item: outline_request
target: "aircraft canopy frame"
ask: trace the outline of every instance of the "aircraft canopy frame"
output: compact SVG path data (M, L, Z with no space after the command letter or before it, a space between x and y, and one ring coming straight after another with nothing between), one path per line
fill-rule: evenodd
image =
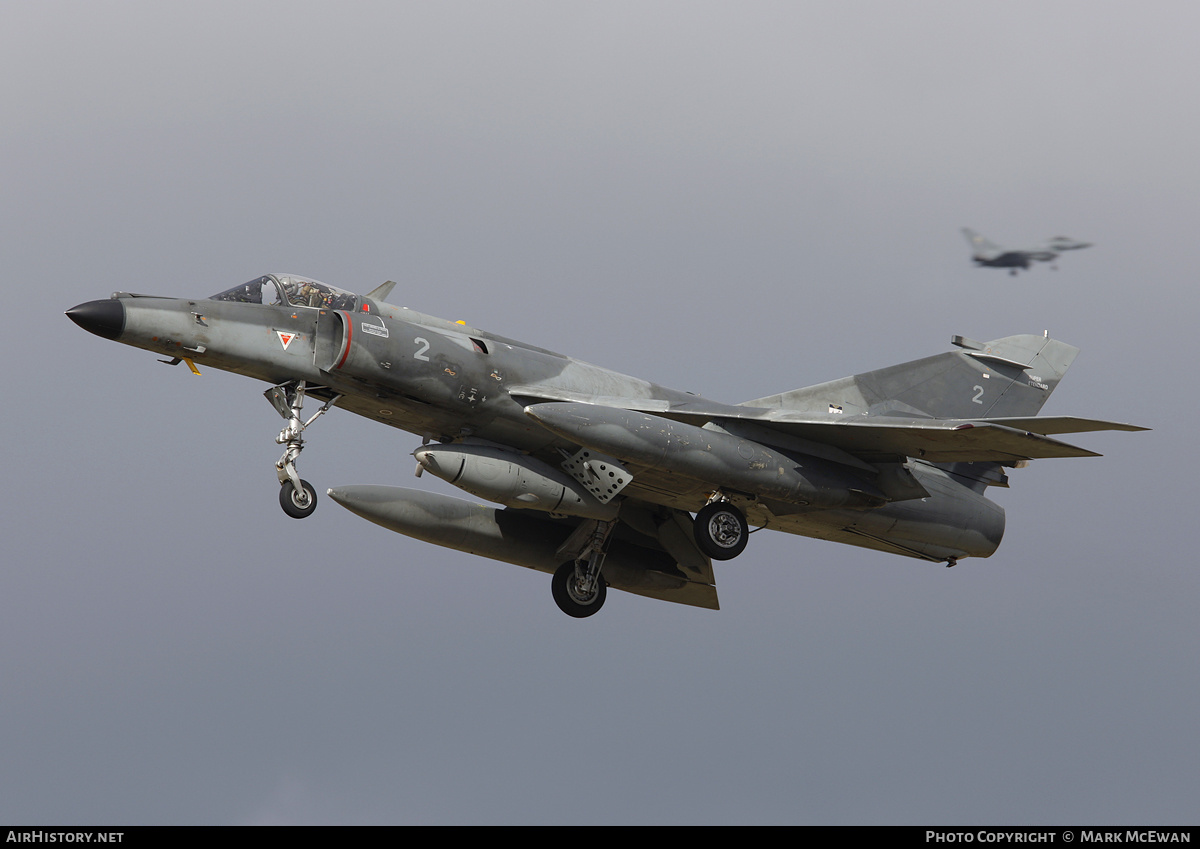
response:
M271 305L286 305L296 307L353 311L358 307L359 297L355 294L304 276L289 274L267 274L209 297L214 300Z

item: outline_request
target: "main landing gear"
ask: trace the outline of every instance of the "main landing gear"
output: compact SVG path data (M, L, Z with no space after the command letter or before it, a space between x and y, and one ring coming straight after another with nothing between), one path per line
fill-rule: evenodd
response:
M719 494L696 514L693 524L694 537L698 546L704 554L715 560L731 560L743 552L746 547L750 531L745 515L738 507Z
M585 618L599 611L605 601L607 585L603 577L597 574L590 584L586 584L586 579L579 575L579 564L571 560L559 567L552 579L552 593L556 603L564 613L575 618Z
M577 529L558 550L561 557L574 551L574 556L558 568L553 577L551 586L553 598L561 610L568 615L577 618L585 618L598 612L605 602L607 585L600 573L611 534L618 522L593 520L581 524Z
M296 519L308 517L315 510L317 499L315 489L310 484L299 477L295 464L303 448L302 432L340 399L341 395L335 395L305 422L301 416L306 389L306 381L295 381L271 388L264 394L288 424L275 439L277 443L285 446L284 453L275 465L280 485L280 504L286 514Z
M606 600L607 585L601 571L611 537L618 521L587 520L581 523L556 552L562 563L554 573L551 588L555 602L564 613L575 618L585 618L598 612ZM714 560L730 560L742 553L746 547L750 531L744 512L719 492L697 514L692 524L696 543L703 553Z

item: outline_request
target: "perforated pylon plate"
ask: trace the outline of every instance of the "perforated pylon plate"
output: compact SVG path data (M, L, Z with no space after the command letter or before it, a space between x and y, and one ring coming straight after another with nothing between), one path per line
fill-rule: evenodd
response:
M562 468L578 481L602 503L607 503L632 481L633 476L616 461L611 458L585 448L573 455L562 463Z

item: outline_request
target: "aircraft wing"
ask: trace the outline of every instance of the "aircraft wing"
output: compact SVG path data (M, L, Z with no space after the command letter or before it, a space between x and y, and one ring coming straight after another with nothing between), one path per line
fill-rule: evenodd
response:
M1102 456L1097 453L1050 438L1045 433L1068 433L1098 430L1143 430L1136 426L1091 420L1049 417L1041 424L1037 418L1006 420L907 419L881 416L844 418L837 415L820 415L771 412L761 416L748 415L737 417L738 421L750 421L787 435L838 449L867 462L887 461L903 457L919 458L934 462L1005 462L1049 458ZM711 421L719 425L731 417L712 417Z
M588 404L612 408L665 415L671 411L673 405L667 400L645 398L641 399L613 396L594 395L567 390L529 386L511 386L508 391L510 396L524 404L548 402L564 402ZM709 405L724 409L726 405Z
M828 414L728 405L703 399L676 404L660 399L624 399L515 386L510 392L524 402L570 402L651 414L700 426L711 423L721 426L751 424L760 426L758 432L778 432L784 447L788 438L837 450L823 455L835 460L840 452L865 462L891 461L905 456L936 462L1008 462L1046 458L1102 456L1098 453L1051 438L1047 435L1111 430L1136 431L1148 429L1128 424L1065 416L950 419ZM770 442L769 434L760 441Z
M767 417L762 423L773 429L809 440L833 446L868 461L900 457L913 457L935 462L1003 462L1060 457L1080 457L1101 456L1095 452L1059 441L1032 430L1036 420L1020 419L1018 427L988 419L972 420L906 419L887 417L860 417L839 421L836 416L821 417L783 414ZM1087 430L1115 429L1138 430L1134 426L1088 421ZM1076 432L1078 425L1067 425L1059 421L1050 423L1046 430L1053 433Z
M606 578L613 587L651 598L716 610L719 606L711 560L700 552L693 539L691 516L679 510L662 508L634 499L622 509L621 522L643 535L640 540L645 546L647 538L652 541L651 546L662 551L666 556L643 568L628 568L610 572L606 562ZM650 564L650 558L643 555L642 561ZM621 542L619 537L614 546Z

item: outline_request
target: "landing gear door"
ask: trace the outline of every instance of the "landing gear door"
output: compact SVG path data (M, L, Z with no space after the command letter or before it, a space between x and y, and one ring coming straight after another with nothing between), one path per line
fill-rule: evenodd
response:
M349 334L349 319L347 314L342 311L328 310L321 310L317 321L316 338L314 349L314 365L320 370L328 372L340 365L348 348Z
M274 386L263 394L284 419L289 419L291 415L290 405L285 390L280 386Z

